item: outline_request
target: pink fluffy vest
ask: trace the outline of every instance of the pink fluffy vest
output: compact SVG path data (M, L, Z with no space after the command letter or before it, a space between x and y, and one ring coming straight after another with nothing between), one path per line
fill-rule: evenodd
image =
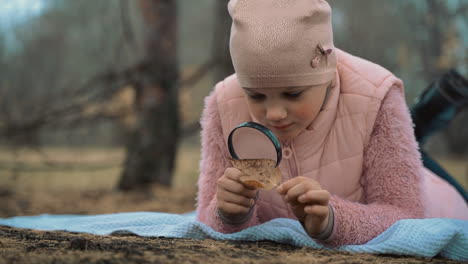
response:
M362 167L364 151L369 140L375 120L383 99L390 88L394 86L403 89L403 83L387 70L375 64L353 56L337 49L337 82L331 90L325 106L309 128L296 137L288 146L283 146L283 159L280 166L283 176L282 183L296 176L300 175L312 178L318 181L322 187L332 194L351 201L360 202L365 202L361 178L363 171ZM224 84L216 87L217 102L221 120L223 133L226 142L230 131L241 122L254 121L248 110L242 90L234 74L225 79ZM262 208L271 208L259 214L259 221L264 222L279 217L295 218L288 206L276 191L261 191L256 204L263 204ZM431 175L431 181L441 181ZM426 210L427 217L432 214Z

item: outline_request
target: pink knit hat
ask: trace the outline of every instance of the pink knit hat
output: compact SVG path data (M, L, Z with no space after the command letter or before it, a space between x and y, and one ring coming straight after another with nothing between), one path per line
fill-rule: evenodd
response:
M332 80L336 71L336 60L331 21L331 9L326 0L229 0L228 9L233 21L231 30L230 47L231 56L236 73L242 87L252 88L259 87L284 87L317 85L326 83Z

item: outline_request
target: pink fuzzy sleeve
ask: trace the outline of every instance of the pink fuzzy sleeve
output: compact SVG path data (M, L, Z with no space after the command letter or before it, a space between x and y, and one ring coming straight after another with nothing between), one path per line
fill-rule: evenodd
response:
M231 166L229 162L226 158L229 154L224 140L215 92L214 92L205 99L205 108L202 115L201 124L202 128L201 137L201 151L200 174L198 182L197 209L197 216L198 220L206 224L219 232L228 233L237 232L250 226L258 224L258 219L256 215L256 209L254 206L252 216L245 223L238 225L229 225L223 222L217 213L216 196L217 181L223 174L226 168Z
M413 132L412 122L401 89L393 86L384 99L380 108L369 143L364 154L364 170L361 182L365 193L365 204L347 201L335 196L331 197L331 203L335 211L335 226L332 235L325 243L335 246L347 244L362 244L374 238L400 219L411 218L422 218L424 213L421 191L421 171L423 167Z

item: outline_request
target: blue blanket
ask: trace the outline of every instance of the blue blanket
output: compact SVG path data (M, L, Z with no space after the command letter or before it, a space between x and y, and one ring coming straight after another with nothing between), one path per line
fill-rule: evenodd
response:
M99 235L106 235L118 231L127 231L142 236L148 236L201 239L208 238L223 240L237 240L250 241L269 240L291 245L318 248L322 247L307 236L299 222L289 219L279 218L260 225L249 228L237 233L229 234L220 233L205 225L196 221L194 213L182 215L148 212L138 212L88 216L80 215L46 215L19 217L0 219L0 225L22 228L45 230L59 230L88 233ZM403 255L423 257L432 257L439 255L449 259L458 260L468 260L468 220L440 219L414 219L400 220L380 235L364 245L349 245L338 248L343 251Z

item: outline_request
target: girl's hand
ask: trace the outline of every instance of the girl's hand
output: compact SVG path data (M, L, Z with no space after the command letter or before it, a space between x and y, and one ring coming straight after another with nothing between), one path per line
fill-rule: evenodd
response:
M328 191L322 189L318 182L306 177L300 176L292 179L280 185L277 190L284 198L286 202L290 204L292 210L296 217L303 223L308 235L315 236L324 231L327 225L329 216L329 210L328 206L330 195Z
M217 184L217 194L216 192L218 210L226 217L237 217L247 215L250 209L255 203L254 199L256 195L256 189L248 186L247 186L240 182L239 177L243 175L242 172L235 168L227 168L224 173L222 177L218 179Z

